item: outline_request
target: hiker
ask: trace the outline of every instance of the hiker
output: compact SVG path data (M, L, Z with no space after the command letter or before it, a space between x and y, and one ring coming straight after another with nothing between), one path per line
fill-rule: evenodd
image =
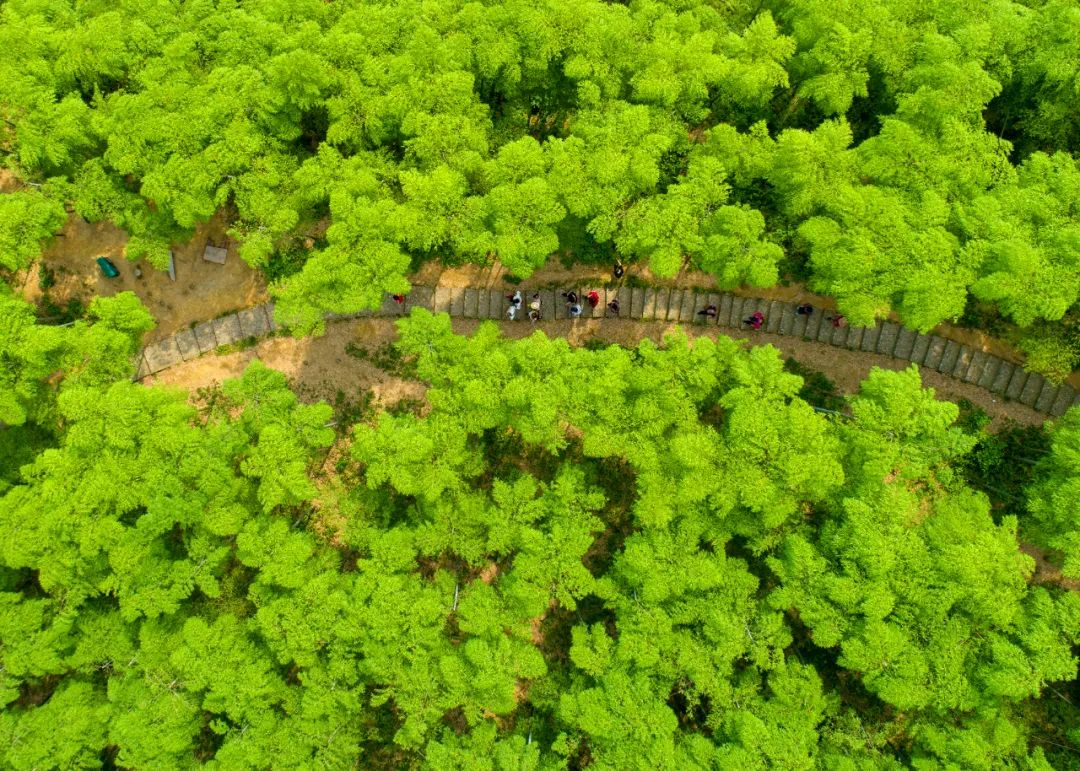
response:
M796 314L806 316L808 317L812 315L814 309L812 305L808 303L800 304L796 309Z
M593 290L587 294L586 298L589 304L590 308L595 309L598 305L600 300L600 296L598 292Z
M846 318L841 314L837 314L826 318L831 321L834 328L838 328L843 327L847 325Z
M607 307L613 315L619 315L619 304L618 299L614 299L608 303Z
M530 308L528 312L528 317L530 321L534 323L541 318L539 310L534 308Z
M576 292L572 290L568 291L561 294L565 299L568 306L578 303L578 296Z
M761 311L757 311L749 317L744 319L743 323L751 326L753 330L758 331L762 328L764 320L764 315Z
M529 304L529 308L536 311L539 315L541 308L541 299L539 293L534 293Z
M522 300L520 289L512 295L506 296L510 304L507 313L511 321L514 321L520 308Z
M624 268L620 261L616 260L613 269L613 276L616 281L622 278L624 274Z
M710 304L700 311L698 311L698 315L702 315L711 320L716 318L718 314L718 310L716 305Z
M576 302L569 306L569 314L571 318L577 318L581 316L582 312L582 308L581 304Z

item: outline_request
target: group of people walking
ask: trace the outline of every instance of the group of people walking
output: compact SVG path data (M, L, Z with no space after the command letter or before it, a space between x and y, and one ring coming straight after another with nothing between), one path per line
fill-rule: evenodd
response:
M573 319L581 317L583 311L582 299L574 289L562 293L569 317ZM511 321L516 320L523 307L524 299L523 293L519 290L507 296L508 304L507 315ZM542 300L539 292L532 295L527 307L527 317L532 323L543 319L543 309ZM589 292L584 296L584 300L592 310L599 305L601 299L599 293L594 290ZM611 313L618 315L619 304L616 298L606 305Z
M567 306L569 318L576 319L583 314L583 306L577 292L572 290L561 293ZM542 304L539 292L533 294L528 306L528 319L533 322L542 320ZM510 320L516 320L524 299L522 293L519 289L512 295L508 295L509 307L507 313ZM756 311L742 321L743 325L748 326L755 331L760 331L764 326L766 320L763 311ZM716 319L719 311L715 304L711 304L696 313L710 320ZM600 301L600 294L594 290L587 293L584 298L591 309L595 309ZM814 313L814 307L807 302L796 307L796 314L809 317ZM846 326L846 319L841 313L825 317L835 327ZM608 309L614 316L619 314L620 307L617 297L607 304Z
M765 322L765 314L760 311L756 311L747 318L743 319L742 324L749 327L755 331L761 330ZM711 304L699 311L697 315L701 315L710 320L715 319L719 313L716 305ZM831 322L833 327L839 327L846 326L846 319L841 313L825 317L827 321ZM807 302L796 307L795 312L799 315L809 317L814 313L814 307Z
M583 309L582 299L574 289L561 293L566 305L568 315L572 320L581 317ZM520 289L505 297L509 304L507 315L511 321L516 320L523 309L524 297ZM539 292L534 292L527 305L527 318L534 323L543 319L542 299ZM755 331L761 330L765 323L765 314L761 311L756 311L742 321L743 326L748 326ZM597 308L601 300L599 293L592 289L583 298L592 310ZM710 320L716 319L719 311L715 304L711 304L696 313ZM842 327L848 325L845 318L841 313L825 317L835 327ZM807 302L796 307L796 313L809 318L814 312L814 307ZM613 279L618 282L625 273L622 263L617 260L612 271ZM606 304L608 311L615 316L619 315L620 305L616 297ZM399 305L404 306L406 296L394 294L392 299Z
M581 298L576 291L570 290L561 293L566 305L568 315L572 320L581 317L584 307ZM541 295L537 292L532 295L527 307L527 317L532 323L543 319L543 310ZM507 315L511 321L516 320L523 307L524 298L521 291L517 290L513 294L506 297L509 304ZM600 295L597 291L591 290L583 298L588 304L591 309L595 309L601 301ZM617 281L624 276L624 266L617 260L612 271L613 278ZM606 305L608 309L614 315L619 315L619 301L614 299Z

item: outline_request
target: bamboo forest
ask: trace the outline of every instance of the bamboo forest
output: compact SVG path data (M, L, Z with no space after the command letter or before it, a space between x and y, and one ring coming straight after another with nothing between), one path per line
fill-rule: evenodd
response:
M0 769L298 769L573 770L1080 771L1080 0L0 0L0 684Z

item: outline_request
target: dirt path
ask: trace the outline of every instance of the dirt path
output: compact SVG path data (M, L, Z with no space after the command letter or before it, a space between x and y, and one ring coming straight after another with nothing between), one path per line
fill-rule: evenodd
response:
M339 390L353 397L357 391L372 389L378 400L389 405L403 398L423 398L423 386L397 378L347 352L347 347L358 346L370 351L396 339L396 329L391 319L347 319L328 322L326 335L319 338L271 337L243 351L220 355L210 354L173 366L143 381L175 386L194 391L240 375L249 362L257 358L285 373L306 399L333 399ZM796 338L758 332L689 325L684 327L691 338L724 335L756 345L770 345L830 378L843 394L854 394L873 366L895 370L904 369L910 362L883 355L860 352ZM534 325L524 322L500 322L501 332L508 338L524 338L539 329L550 337L564 337L573 345L583 345L594 338L632 348L644 337L658 342L677 325L664 322L615 319L568 321L547 321ZM983 388L957 381L925 367L921 368L924 385L934 389L939 398L951 400L967 399L991 415L993 430L1009 420L1024 424L1041 425L1046 416L1017 402L1003 400ZM481 322L473 319L452 319L453 330L460 334L472 334Z

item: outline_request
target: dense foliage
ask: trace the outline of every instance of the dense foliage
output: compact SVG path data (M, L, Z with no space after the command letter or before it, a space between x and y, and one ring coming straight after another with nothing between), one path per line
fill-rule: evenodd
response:
M977 440L954 425L959 411L921 388L917 371L873 371L843 417L826 417L798 397L802 382L770 347L747 351L725 338L585 350L541 335L508 342L489 321L469 340L452 334L448 318L417 310L400 325L398 353L428 388L424 407L369 413L351 429L332 425L330 406L301 404L277 373L256 362L196 411L181 393L108 379L59 344L56 364L70 375L48 388L17 390L8 432L39 429L37 449L2 459L6 488L0 504L0 742L8 767L255 768L842 768L1066 768L1080 719L1074 707L1080 596L1032 581L1033 562L1018 546L1015 516L992 517L988 500L956 471ZM1032 503L1070 494L1058 488L1075 462L1075 410L1060 427ZM99 322L61 331L88 340L137 330L141 322L121 301L98 309ZM16 359L6 377L23 384L39 362Z
M316 328L321 312L370 308L387 291L406 291L410 261L429 255L483 263L494 255L524 277L560 248L582 259L608 258L613 249L670 276L687 260L729 285L774 283L782 270L808 276L812 287L837 298L844 313L859 325L893 311L921 331L959 315L977 298L1022 326L1061 319L1080 297L1080 171L1073 156L1080 147L1080 10L1074 0L1013 1L795 0L719 3L690 0L464 2L261 0L241 4L8 0L0 10L0 145L22 177L45 186L0 203L0 266L25 265L35 236L55 228L56 200L68 200L89 220L110 219L131 232L128 255L164 264L168 245L226 206L244 258L275 276L296 269L292 241L305 232L321 236L305 265L278 285L280 317L302 330ZM1062 375L1080 358L1080 338L1049 328L1025 339L1041 370Z

